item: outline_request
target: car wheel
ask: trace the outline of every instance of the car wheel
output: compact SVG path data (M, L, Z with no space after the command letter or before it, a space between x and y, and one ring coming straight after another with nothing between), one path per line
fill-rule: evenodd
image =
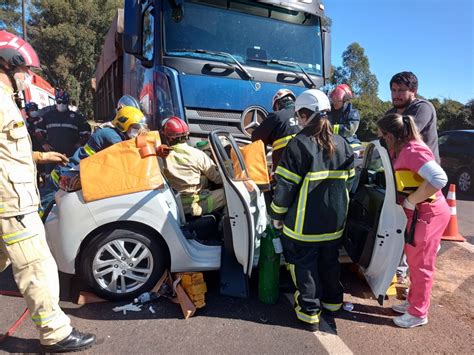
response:
M472 191L473 185L473 176L471 172L467 169L461 169L458 174L457 177L456 182L457 188L460 192L467 193Z
M121 300L130 299L152 288L164 272L166 254L156 239L139 230L115 229L100 233L89 242L83 252L80 265L81 275L86 282L100 296L110 300Z

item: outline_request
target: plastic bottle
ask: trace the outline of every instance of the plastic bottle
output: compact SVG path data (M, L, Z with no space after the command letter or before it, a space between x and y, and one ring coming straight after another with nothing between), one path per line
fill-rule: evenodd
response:
M160 297L159 296L156 292L146 292L141 294L136 298L134 299L134 303L137 303L144 304L144 303L152 301Z
M267 225L267 228L261 239L259 263L259 300L263 303L270 304L274 304L278 301L279 293L279 277L281 246L278 233L273 227Z

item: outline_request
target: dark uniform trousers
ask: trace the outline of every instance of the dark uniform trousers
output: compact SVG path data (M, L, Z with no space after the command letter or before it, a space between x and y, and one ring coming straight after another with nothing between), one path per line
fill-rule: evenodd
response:
M339 252L340 240L325 242L297 242L283 236L281 240L283 247L285 259L289 265L289 269L294 283L297 289L295 293L295 309L298 320L308 323L318 323L321 309L324 308L330 311L336 311L341 308L343 299L343 287L340 281L340 265L338 260Z

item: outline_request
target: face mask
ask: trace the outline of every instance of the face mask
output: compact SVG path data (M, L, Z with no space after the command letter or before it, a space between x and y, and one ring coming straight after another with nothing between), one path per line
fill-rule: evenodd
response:
M388 146L386 141L385 138L381 137L379 137L379 141L382 147L383 147L388 150Z
M132 139L136 137L138 134L140 130L136 128L130 128L127 132L128 137Z
M16 74L14 78L18 91L23 91L27 89L28 89L31 84L32 80L32 76L26 73L23 74L24 79L21 79L16 76Z
M35 118L39 117L39 112L37 111L31 111L28 115L30 116L28 117Z
M69 105L63 104L56 104L56 109L60 112L65 112L67 110L68 106Z

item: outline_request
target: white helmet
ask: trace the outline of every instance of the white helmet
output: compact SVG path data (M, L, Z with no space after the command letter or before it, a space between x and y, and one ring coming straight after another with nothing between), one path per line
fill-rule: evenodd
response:
M274 95L272 99L272 109L275 110L276 110L275 105L277 101L287 96L290 96L294 101L296 97L295 95L291 90L287 89L279 89Z
M297 112L303 108L306 108L311 111L315 113L326 111L326 112L330 111L331 107L330 102L326 94L319 90L315 89L309 89L300 94L296 99L295 104L295 112Z

